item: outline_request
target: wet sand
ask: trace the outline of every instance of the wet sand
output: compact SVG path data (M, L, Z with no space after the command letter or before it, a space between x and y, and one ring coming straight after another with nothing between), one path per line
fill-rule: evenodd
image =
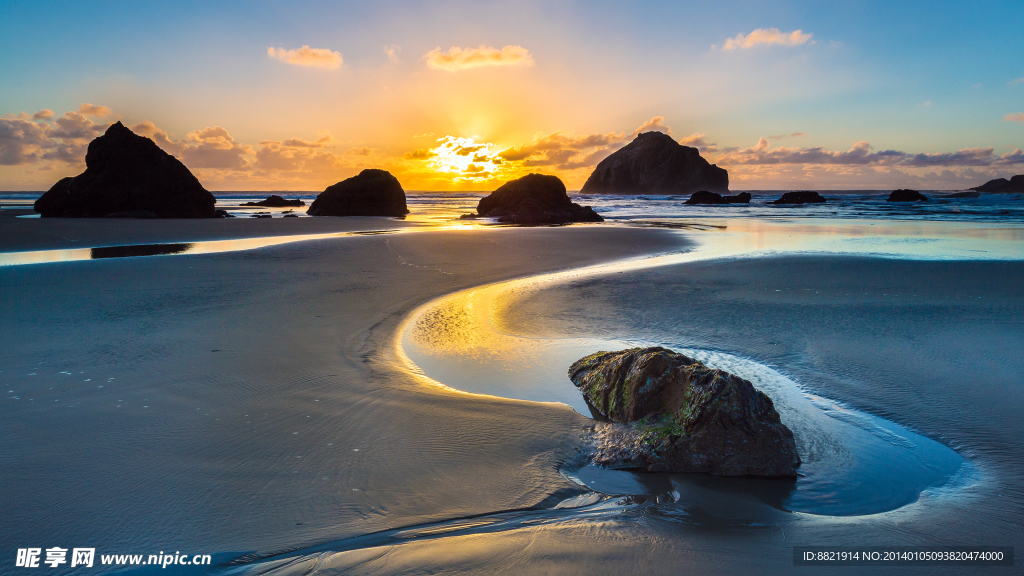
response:
M315 564L323 572L706 573L793 573L792 545L1023 544L1021 475L1022 337L1022 264L1013 262L921 262L825 256L698 262L593 278L550 287L507 303L499 322L511 334L549 338L585 335L656 341L735 354L772 366L820 394L914 429L955 449L980 472L952 490L927 491L916 503L883 514L843 517L788 513L750 497L696 485L681 502L647 497L573 502L587 491L558 472L582 450L589 420L561 404L511 400L450 390L409 371L395 344L404 321L415 308L437 297L482 284L649 253L685 250L686 236L667 230L588 226L560 228L447 231L311 241L231 253L45 264L0 268L4 399L0 456L3 473L2 546L97 546L97 553L156 553L164 549L214 554L217 562L248 555L248 564L217 571L297 573ZM164 231L113 234L99 222L73 221L60 238L113 244L222 238L215 232L167 223ZM65 248L48 229L31 240L12 240L19 249ZM334 226L348 219L295 220L286 226ZM964 568L940 568L927 573L964 574ZM894 572L843 567L848 573ZM276 219L243 223L278 227Z
M684 241L667 231L571 227L367 236L289 244L257 250L206 255L111 259L0 268L4 399L0 455L3 477L2 544L6 550L32 546L94 546L110 553L156 553L163 549L214 553L220 560L248 553L262 554L410 525L557 502L572 485L558 474L556 463L572 450L581 418L567 407L473 396L425 385L394 358L394 334L405 313L427 300L471 285L651 251L678 249ZM106 221L73 221L77 227L95 226L97 238L107 240ZM174 241L191 240L186 222Z

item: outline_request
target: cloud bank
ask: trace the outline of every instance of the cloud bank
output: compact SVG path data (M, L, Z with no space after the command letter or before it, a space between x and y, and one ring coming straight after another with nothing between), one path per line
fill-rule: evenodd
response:
M452 72L472 68L494 66L531 66L535 62L528 50L518 45L508 45L500 50L487 46L481 46L477 48L470 48L452 47L446 52L442 52L439 46L425 55L426 62L430 68Z
M268 57L290 64L302 66L336 69L343 64L343 56L338 52L327 49L311 48L307 44L302 47L294 50L287 50L283 48L268 47L267 51Z
M789 32L782 32L777 28L758 28L746 35L742 33L726 40L721 49L729 51L740 49L748 49L764 45L798 46L811 41L813 34L804 32L800 29Z

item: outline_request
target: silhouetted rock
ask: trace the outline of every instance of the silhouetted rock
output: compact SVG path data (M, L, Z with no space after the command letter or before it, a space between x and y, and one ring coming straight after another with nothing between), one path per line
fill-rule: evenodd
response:
M347 179L329 187L315 199L306 213L313 216L385 216L400 217L408 213L405 194L398 180L387 171L376 169L365 169L356 176Z
M104 134L90 142L85 160L87 168L81 175L62 179L36 201L34 209L44 217L102 217L149 212L160 218L214 218L215 199L179 160L162 150L150 139L135 134L120 122L115 122Z
M924 201L928 201L928 198L916 190L904 189L900 189L893 191L887 199L888 202L905 202Z
M971 199L980 197L981 193L976 191L962 191L964 192L959 192L941 195L940 198L963 199Z
M264 200L256 202L247 202L240 205L243 206L276 207L296 207L305 206L305 202L300 199L293 199L289 200L277 195L272 195Z
M742 204L750 203L751 194L744 192L737 195L725 196L713 192L705 191L699 191L692 194L688 200L683 204L692 205Z
M794 204L817 203L825 203L827 200L815 191L799 191L797 192L790 192L784 193L782 197L772 202L768 202L771 204Z
M981 192L1006 193L1024 193L1024 175L1014 175L1009 180L1002 178L991 180L980 186L969 189Z
M600 352L580 359L569 368L568 376L583 393L589 405L602 417L628 426L607 428L595 459L596 464L612 468L641 469L654 472L700 472L724 476L795 476L800 462L792 432L782 423L772 401L749 382L726 372L709 368L698 361L664 348L632 348L617 352Z
M220 218L234 218L235 216L222 209L217 209L219 210L215 210L215 216L213 217Z
M591 208L571 202L562 181L554 176L538 174L530 174L518 179L507 182L490 194L479 201L477 209L478 216L482 217L497 218L498 222L520 224L561 224L575 222L600 222L604 219Z
M701 157L697 149L678 144L672 137L660 132L646 132L638 135L634 141L601 161L581 189L581 193L600 194L620 193L625 194L658 193L667 194L685 194L703 190L715 192L727 192L729 183L727 171L708 162Z
M703 205L726 204L729 202L720 194L707 191L698 191L693 193L690 197L684 204L691 205Z

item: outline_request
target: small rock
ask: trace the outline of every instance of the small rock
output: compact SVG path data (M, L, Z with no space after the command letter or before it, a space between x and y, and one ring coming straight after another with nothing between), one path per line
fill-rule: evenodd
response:
M810 203L825 203L826 199L817 192L813 191L800 191L796 192L790 192L784 193L782 197L769 204L792 205Z
M928 198L916 190L904 189L899 189L894 191L893 191L887 199L888 202L905 202L928 201Z

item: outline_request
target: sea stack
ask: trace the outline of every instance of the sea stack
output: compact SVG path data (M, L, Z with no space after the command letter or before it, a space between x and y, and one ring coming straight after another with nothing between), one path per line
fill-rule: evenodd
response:
M556 176L537 174L531 174L508 182L478 202L477 213L480 217L492 217L503 223L522 224L562 224L576 222L602 222L603 218L591 208L574 203L569 199L564 183Z
M378 169L365 169L357 175L330 186L315 199L306 213L313 216L382 216L401 217L408 213L405 192L397 179L387 171Z
M728 192L729 180L727 171L703 159L696 148L680 145L672 137L660 132L647 132L640 134L629 144L601 161L581 189L581 193L596 194L688 194L702 190L721 193Z
M980 186L970 188L970 190L981 192L1002 193L1024 193L1024 175L1015 175L1008 180L1004 178L1000 178L991 180Z
M800 463L793 434L782 422L771 399L746 380L723 371L709 368L699 361L664 348L653 347L592 354L575 362L567 371L571 380L582 392L591 408L602 417L627 426L611 428L594 459L597 464L615 469L640 469L653 472L699 472L722 476L760 476L793 477Z
M149 138L137 135L120 122L116 122L89 144L86 156L86 170L80 175L62 179L36 201L34 209L44 217L129 217L152 218L215 218L215 199L180 161L160 148Z
M928 198L919 192L919 191L907 189L900 189L893 191L887 199L887 202L907 202L928 201Z

